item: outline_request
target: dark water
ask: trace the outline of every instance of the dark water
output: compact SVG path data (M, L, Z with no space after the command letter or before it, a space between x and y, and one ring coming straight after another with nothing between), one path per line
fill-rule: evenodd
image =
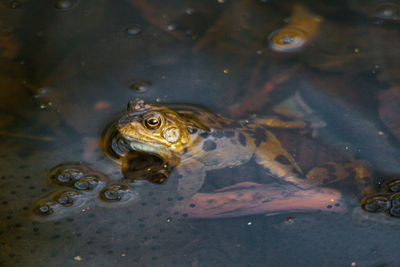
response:
M34 215L31 211L32 203L56 190L57 186L47 181L48 171L58 164L69 162L81 162L106 175L111 185L122 178L120 167L103 153L99 139L105 126L123 111L130 98L142 97L151 102L189 103L201 105L235 119L273 114L277 107L293 108L291 100L301 98L299 109L310 123L324 122L312 125L316 132L276 131L282 142L306 171L321 162L351 157L368 162L375 171L375 183L400 174L399 142L400 138L400 92L399 87L400 1L302 1L301 5L294 1L258 1L254 0L198 1L73 1L4 1L0 1L0 209L1 213L0 228L1 240L0 265L9 266L349 266L400 266L398 247L400 220L383 214L366 213L359 208L360 192L351 180L335 184L334 188L342 193L348 211L336 213L328 210L300 212L283 211L271 216L264 216L265 211L258 214L221 219L192 219L173 211L172 206L182 200L176 193L173 173L167 183L159 185L144 182L135 184L133 200L127 203L111 204L91 196L80 208L50 219ZM251 163L247 166L210 173L208 178L219 177L220 185L226 186L238 181L258 181L259 171L253 171ZM215 181L206 181L202 191L215 190ZM276 38L277 34L293 25L297 30Z

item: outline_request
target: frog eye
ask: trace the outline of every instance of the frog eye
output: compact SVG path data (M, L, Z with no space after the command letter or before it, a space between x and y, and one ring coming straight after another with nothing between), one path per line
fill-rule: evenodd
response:
M145 126L149 129L156 129L160 126L161 122L161 119L159 117L151 116L153 117L146 118L144 121Z

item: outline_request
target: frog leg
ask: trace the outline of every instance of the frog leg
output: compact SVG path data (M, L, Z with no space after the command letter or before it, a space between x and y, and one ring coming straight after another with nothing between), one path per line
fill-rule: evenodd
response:
M328 162L309 171L305 177L314 184L326 184L349 178L354 178L357 185L360 191L361 205L362 209L368 212L384 212L391 215L391 216L400 217L400 203L395 196L400 192L400 177L396 179L386 182L384 188L383 192L376 192L373 181L372 172L366 162L356 161L354 162L340 163L332 162Z
M178 181L178 193L183 197L189 199L200 190L205 180L206 172L204 166L204 164L199 161L195 159L188 159L181 163L177 168L178 174L179 172L180 177Z
M306 183L306 179L301 179L302 173L303 173L301 169L290 153L284 149L279 141L273 133L266 131L266 140L260 143L255 153L255 159L257 163L267 169L270 173L283 179L286 181L294 183L301 187L310 187Z
M343 163L333 162L330 161L312 169L308 172L306 176L307 180L316 185L319 184L327 184L350 178L354 179L361 193L361 196L372 193L374 190L372 184L372 173L367 163L359 161L352 161Z

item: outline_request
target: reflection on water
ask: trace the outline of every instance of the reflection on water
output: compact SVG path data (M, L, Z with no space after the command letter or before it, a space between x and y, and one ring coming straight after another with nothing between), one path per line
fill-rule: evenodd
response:
M345 1L274 1L239 0L235 1L119 1L4 1L0 3L0 171L1 249L0 266L71 266L82 264L89 266L266 266L349 266L400 265L396 252L399 220L386 214L398 215L399 139L399 71L398 2L349 0ZM127 142L107 123L116 122L128 101L140 95L151 103L188 103L201 105L235 120L256 120L272 115L286 121L294 118L304 121L304 129L272 129L273 134L305 173L331 174L339 179L315 180L324 185L301 189L292 184L286 184L256 165L255 159L238 166L207 171L201 189L189 200L178 191L180 179L174 166L156 156L131 153ZM373 172L373 182L354 179L358 172L333 163L360 162ZM290 27L306 35L304 45L296 46L295 54L271 47L269 41L291 48L299 40L296 32L278 34ZM364 181L366 191L358 189ZM329 162L324 169L314 169ZM191 111L183 113L188 120Z

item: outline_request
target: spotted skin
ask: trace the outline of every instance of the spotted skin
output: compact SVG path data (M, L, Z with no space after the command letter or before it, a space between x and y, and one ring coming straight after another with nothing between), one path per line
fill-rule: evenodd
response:
M309 175L305 175L291 154L283 148L279 140L269 129L273 127L286 128L304 128L305 124L300 122L283 122L276 119L267 119L259 118L252 120L240 121L227 119L197 107L187 106L174 109L160 105L147 103L141 99L137 98L130 101L127 113L120 119L117 127L120 133L130 142L133 149L157 154L166 159L176 162L178 172L183 178L179 180L178 189L181 195L189 198L199 191L204 182L205 176L207 171L237 166L246 163L252 158L269 173L276 177L295 184L302 188L308 188L313 184L323 182L322 176L331 174L336 179L345 175L343 168L337 171L322 171L322 166L318 171L314 171ZM149 115L159 117L161 121L159 128L155 129L146 129L146 124L142 121ZM169 142L163 135L165 129L172 127L178 129L180 138Z

